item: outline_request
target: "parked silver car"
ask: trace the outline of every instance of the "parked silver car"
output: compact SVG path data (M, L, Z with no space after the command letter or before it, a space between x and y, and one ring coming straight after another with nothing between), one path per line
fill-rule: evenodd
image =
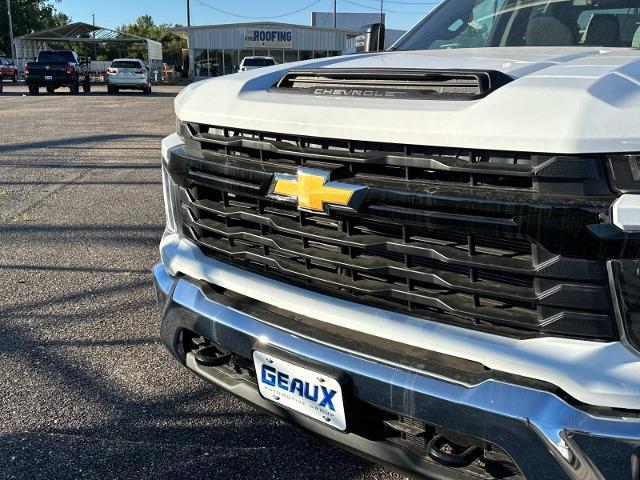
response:
M141 59L122 58L113 60L110 67L107 70L107 85L108 93L112 94L116 94L122 89L142 90L145 95L151 94L151 82L148 68Z

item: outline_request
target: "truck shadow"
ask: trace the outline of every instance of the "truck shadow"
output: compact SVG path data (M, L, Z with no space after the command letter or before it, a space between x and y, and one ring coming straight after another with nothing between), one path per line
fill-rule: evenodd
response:
M111 133L113 134L102 134L78 136L40 141L13 143L4 145L0 145L0 153L16 152L21 152L26 149L46 148L57 147L76 147L80 145L87 147L93 144L103 145L107 142L129 142L132 140L152 140L157 141L158 145L163 137L162 135L126 133L128 134ZM76 165L82 165L82 163L65 162L66 168L72 168ZM16 162L7 162L7 166L14 166ZM92 165L91 168L100 168L99 165Z
M0 409L0 465L3 477L24 480L36 478L156 478L160 479L263 478L365 479L382 469L320 441L305 432L256 411L215 386L209 384L184 369L166 351L159 338L159 317L153 296L150 271L115 257L110 264L76 255L29 263L3 258L0 268L3 276L34 285L39 294L0 299L0 367L6 408ZM132 247L155 249L163 225L122 225L80 224L48 225L8 224L1 235L7 247L29 238L31 248L38 251L79 241L94 251L126 256ZM62 291L52 285L63 285Z
M81 97L111 97L115 98L132 96L151 97L175 97L177 93L167 92L159 92L153 91L148 95L144 95L142 92L133 90L129 91L121 91L116 94L111 94L104 91L81 92L77 95L72 95L70 92L62 90L57 90L51 93L40 92L38 96L58 96Z
M23 479L40 478L223 478L365 478L370 465L278 420L265 416L236 400L230 395L190 374L169 357L155 334L157 318L147 313L155 310L148 281L147 277L92 291L97 300L81 305L78 315L67 316L66 322L51 313L51 308L65 312L90 289L81 289L71 294L52 296L46 302L30 302L12 310L2 312L0 354L24 375L23 381L13 385L9 397L11 407L0 412L0 467L7 478ZM118 322L118 318L136 319L150 335L132 337L94 328L104 322ZM140 301L126 307L126 318L116 306L123 291L135 292ZM36 332L58 330L57 338L47 339ZM15 372L3 365L5 373L15 378ZM38 313L38 308L47 305L47 312ZM26 317L35 329L23 324ZM92 332L74 336L74 332Z

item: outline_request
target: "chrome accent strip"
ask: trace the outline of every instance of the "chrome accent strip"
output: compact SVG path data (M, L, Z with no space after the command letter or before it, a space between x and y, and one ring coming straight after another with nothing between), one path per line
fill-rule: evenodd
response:
M161 153L162 159L165 164L168 163L170 152L173 149L184 144L183 140L180 137L177 133L173 133L162 140L161 149Z
M165 268L163 263L160 262L153 267L153 273L156 283L160 288L162 290L163 294L168 295L175 280L175 278L169 275Z

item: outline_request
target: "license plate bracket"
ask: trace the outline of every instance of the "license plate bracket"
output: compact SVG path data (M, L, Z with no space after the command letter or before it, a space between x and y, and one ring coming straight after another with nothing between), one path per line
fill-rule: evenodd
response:
M314 419L339 430L343 431L347 428L343 389L341 384L337 379L310 368L295 364L264 352L254 351L253 357L260 394L266 399Z

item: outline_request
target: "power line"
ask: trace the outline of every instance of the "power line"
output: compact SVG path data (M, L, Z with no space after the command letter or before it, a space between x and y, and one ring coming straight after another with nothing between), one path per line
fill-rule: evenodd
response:
M432 1L420 1L416 2L410 1L398 1L384 0L384 2L389 4L406 5L439 5L444 0ZM380 1L378 0L370 0L377 3Z
M223 14L239 18L254 20L265 20L282 18L296 14L309 9L322 1L323 0L317 0L309 4L304 7L297 10L278 15L272 15L260 17L261 16L255 17L242 15L220 9L211 5L207 3L202 0L198 0L199 4L206 7Z
M380 10L376 7L374 7L367 5L366 5L349 0L342 0L343 2L362 8L376 11ZM403 14L409 14L413 15L420 14L418 15L423 15L426 13L423 11L419 12L399 11L386 9L384 10L386 13Z
M319 22L319 24L315 27L322 28L326 27L329 21L330 16L328 14L323 17L321 17L323 22ZM336 12L335 11L335 1L337 0L331 0L331 4L329 12L330 11ZM322 13L326 13L324 12L319 12Z

